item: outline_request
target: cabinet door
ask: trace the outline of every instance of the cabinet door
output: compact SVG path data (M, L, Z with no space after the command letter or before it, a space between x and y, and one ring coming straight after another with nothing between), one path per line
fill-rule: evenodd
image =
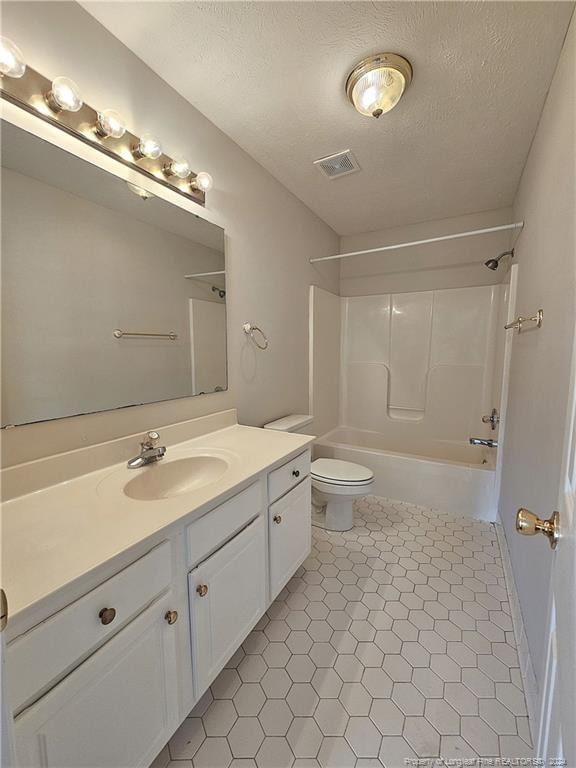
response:
M194 680L196 698L202 695L260 618L266 608L266 564L265 519L260 517L189 574L189 586Z
M299 567L309 555L311 547L311 482L309 478L269 507L270 571L270 600L274 599Z
M18 716L15 722L17 764L22 767L63 768L147 768L170 736L177 724L177 688L175 627L168 625L164 617L167 610L173 607L168 595L154 603L104 646L37 702Z

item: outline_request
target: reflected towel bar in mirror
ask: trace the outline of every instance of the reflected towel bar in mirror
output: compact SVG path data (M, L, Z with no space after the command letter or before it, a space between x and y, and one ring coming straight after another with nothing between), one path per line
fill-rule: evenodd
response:
M125 337L137 337L160 338L169 339L173 341L177 339L178 335L173 331L166 333L144 332L136 332L126 331L119 329L115 329L113 332L113 336L118 339Z

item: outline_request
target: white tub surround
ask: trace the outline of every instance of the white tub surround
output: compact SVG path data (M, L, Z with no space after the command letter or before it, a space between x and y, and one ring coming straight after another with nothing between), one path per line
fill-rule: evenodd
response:
M495 496L495 473L490 449L477 453L472 446L462 442L417 438L401 425L397 425L392 435L387 436L379 433L347 428L339 428L325 435L315 443L314 453L316 457L329 457L357 463L374 471L373 495L399 499L408 503L423 505L439 510L489 521L496 521L497 503Z
M231 424L222 428L222 415L202 420L202 425L174 426L175 434L196 429L196 437L169 446L163 461L131 471L123 461L6 501L2 513L3 549L3 586L8 596L7 657L8 704L15 715L16 765L55 768L91 760L102 765L144 766L150 763L310 552L310 444L314 438ZM204 478L203 485L177 473L201 456L197 475ZM98 734L91 731L93 721L108 729L107 757L103 759ZM103 450L97 445L91 458L98 464ZM168 476L166 498L148 498L158 496ZM65 457L54 458L61 473ZM139 452L134 440L131 456ZM34 474L33 462L26 469Z

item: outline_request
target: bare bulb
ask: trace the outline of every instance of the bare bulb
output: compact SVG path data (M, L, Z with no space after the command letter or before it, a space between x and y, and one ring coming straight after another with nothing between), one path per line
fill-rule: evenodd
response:
M46 100L50 108L55 112L67 111L72 112L78 112L84 104L78 88L75 82L69 78L63 77L58 77L53 80L51 89L46 96Z
M190 175L191 171L190 165L186 159L178 157L173 159L164 169L165 176L175 176L180 179L186 179Z
M98 113L96 125L96 133L102 138L112 138L119 139L126 133L126 125L121 115L117 112L109 108Z
M191 187L196 190L201 190L199 191L205 192L209 191L213 186L213 178L209 173L205 172L199 172L196 176L191 183Z
M133 153L136 159L146 158L151 159L157 159L162 153L162 148L158 139L154 135L147 133L142 135Z
M20 49L11 41L8 38L0 37L0 76L5 76L15 78L21 78L24 74L26 70L26 66Z

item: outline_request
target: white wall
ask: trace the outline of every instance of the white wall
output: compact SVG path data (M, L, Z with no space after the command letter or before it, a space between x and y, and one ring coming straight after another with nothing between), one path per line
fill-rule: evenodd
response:
M481 416L497 404L492 398L496 323L501 302L502 286L480 286L465 288L344 298L343 344L342 423L349 427L379 432L399 440L408 438L465 441L471 436L488 436L487 427L481 423Z
M9 2L2 3L2 34L19 44L31 66L50 76L66 74L77 80L86 101L96 107L118 109L125 117L131 130L139 135L149 129L160 136L168 153L187 155L194 169L211 171L216 187L208 195L208 206L227 230L229 362L230 388L228 392L38 426L17 428L4 433L4 463L12 463L61 451L235 406L243 423L259 425L290 412L305 412L308 407L308 289L312 282L338 294L339 268L337 264L310 266L309 258L338 252L337 235L260 166L75 3ZM240 329L243 322L252 321L263 327L271 342L268 352L256 351Z
M310 367L311 371L310 382L310 412L314 415L313 432L320 436L338 426L340 391L341 359L341 298L316 286L310 286Z
M461 239L348 258L341 260L340 294L344 296L350 296L432 290L494 284L501 281L505 270L502 266L494 272L483 266L483 262L510 248L511 236L509 230ZM341 253L374 248L387 245L511 223L513 214L509 208L426 222L351 236L341 237Z
M500 514L506 535L536 677L541 684L545 653L546 611L552 554L542 537L526 538L514 533L515 514L518 507L526 506L543 518L548 518L557 505L560 478L562 445L566 416L571 347L575 308L576 199L574 185L575 162L576 23L573 18L522 178L514 206L515 216L525 219L525 227L516 245L519 267L516 309L519 314L531 314L539 308L544 308L544 322L541 329L514 337L512 354L500 505Z

